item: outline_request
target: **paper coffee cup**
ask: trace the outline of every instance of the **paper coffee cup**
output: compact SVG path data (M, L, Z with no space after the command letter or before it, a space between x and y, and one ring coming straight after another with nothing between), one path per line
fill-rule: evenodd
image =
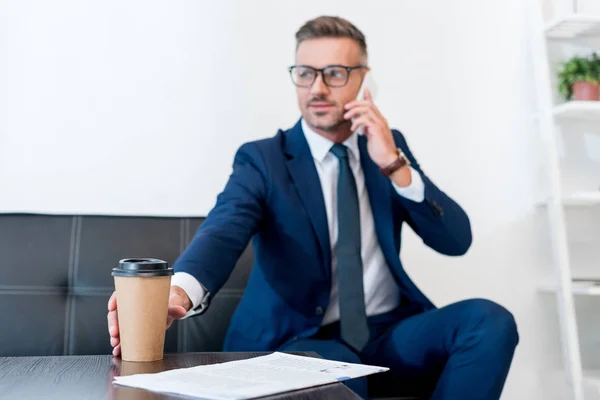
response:
M131 362L120 360L117 367L119 372L117 376L124 376L140 374L153 374L163 372L167 370L167 363L164 359L152 362ZM135 388L116 385L111 385L112 391L108 397L111 400L164 400L164 394L156 392L152 392Z
M139 362L121 361L119 371L119 376L126 376L140 374L152 374L162 372L167 370L166 363L164 359L152 362L145 362L141 363Z
M117 311L121 349L121 358L125 361L141 362L161 360L164 354L164 346L171 277L174 272L165 261L149 258L132 258L120 260L119 267L113 269L112 273L114 277L117 301Z

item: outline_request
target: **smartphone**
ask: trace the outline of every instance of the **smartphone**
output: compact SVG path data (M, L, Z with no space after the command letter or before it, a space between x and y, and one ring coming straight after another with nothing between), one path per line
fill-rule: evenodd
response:
M375 100L377 92L377 86L373 78L372 72L368 71L362 81L356 100L364 100L364 92L367 87L371 94L372 99ZM361 124L357 129L357 134L364 134L364 128Z
M365 88L369 88L370 91L372 96L373 100L375 100L377 92L377 86L373 78L373 76L372 72L368 71L363 79L363 80L356 99L359 100L363 100Z

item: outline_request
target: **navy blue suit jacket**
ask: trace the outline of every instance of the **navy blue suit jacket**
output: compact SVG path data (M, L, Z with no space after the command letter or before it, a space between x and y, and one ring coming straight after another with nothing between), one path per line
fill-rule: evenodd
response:
M299 121L291 130L278 132L274 137L242 145L235 156L232 173L215 206L197 232L191 243L174 265L175 270L190 273L214 296L229 277L238 259L252 238L255 261L246 290L232 318L224 346L225 351L262 351L275 350L289 341L313 335L319 328L330 298L331 278L331 252L326 213L320 182L308 144ZM397 194L388 178L384 177L368 155L365 137L359 136L360 157L375 223L377 237L386 261L401 291L402 306L416 313L435 308L405 273L399 257L402 226L406 221L427 245L445 255L462 255L468 250L472 240L469 220L462 208L433 184L423 173L400 132L393 131L394 139L410 160L413 168L421 174L425 187L425 200L419 204Z

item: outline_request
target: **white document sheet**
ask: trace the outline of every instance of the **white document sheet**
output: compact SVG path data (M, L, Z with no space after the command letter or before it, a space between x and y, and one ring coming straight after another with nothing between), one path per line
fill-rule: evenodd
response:
M154 374L142 374L120 377L115 377L114 384L139 388L152 391L170 393L195 397L203 399L248 399L296 390L350 379L387 371L388 368L332 361L316 358L292 355L276 352L269 355L243 360L172 370Z

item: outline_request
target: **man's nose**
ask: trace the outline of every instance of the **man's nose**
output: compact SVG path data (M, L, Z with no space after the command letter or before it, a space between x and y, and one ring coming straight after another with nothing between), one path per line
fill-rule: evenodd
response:
M324 83L323 78L321 73L317 73L317 74L316 78L311 87L311 93L313 96L321 94L325 94L329 92L329 87Z

